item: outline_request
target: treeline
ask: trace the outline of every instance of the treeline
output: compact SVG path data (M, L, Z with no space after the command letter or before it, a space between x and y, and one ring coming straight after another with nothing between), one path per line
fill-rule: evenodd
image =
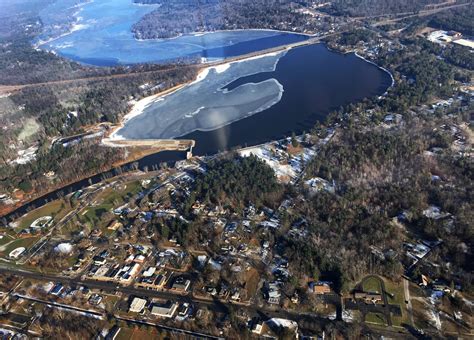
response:
M33 49L30 42L41 30L41 25L37 23L35 17L26 18L13 16L6 19L11 25L11 34L1 34L0 47L0 84L9 84L35 83L78 78L92 78L87 80L26 87L6 97L0 98L0 125L8 128L0 134L0 192L11 193L14 189L19 188L26 192L41 192L56 188L62 184L97 173L118 161L122 161L124 156L122 150L105 148L98 145L98 141L93 139L68 147L50 146L49 140L54 137L76 134L84 131L84 126L88 126L101 122L117 122L130 108L130 100L152 95L193 79L198 70L190 64L190 60L163 65L148 64L132 66L119 66L111 68L100 68L85 66L43 51ZM33 145L39 147L36 159L27 164L14 164L9 161L18 157L18 151ZM57 176L50 180L45 174L53 170ZM24 25L31 22L35 23L30 30L26 30Z
M32 42L41 32L43 28L37 17L9 16L0 21L0 85L11 85L41 83L51 81L55 81L123 74L160 70L176 66L164 64L160 65L147 64L128 66L129 65L110 67L93 67L77 63L71 60L61 57L49 52L33 48ZM175 61L174 64L187 63L195 62L192 60L184 60L180 61Z
M34 36L26 36L22 35L0 40L0 84L5 85L11 85L41 83L51 81L55 81L109 76L117 74L131 74L150 71L156 71L175 67L176 65L192 63L195 60L191 60L174 61L175 65L169 64L156 65L148 64L129 66L103 67L93 67L81 64L75 62L46 51L34 49L31 45L31 40Z
M52 148L46 143L39 148L36 159L26 164L21 164L14 166L4 165L0 166L0 192L9 193L13 192L15 188L19 188L26 192L44 192L51 188L59 187L67 183L78 180L109 168L111 164L121 161L125 158L125 150L118 148L110 148L102 146L95 140L84 140L83 142L65 147L60 144L55 144ZM50 179L44 175L52 170L55 174L54 178Z
M414 117L408 109L427 103L434 98L444 98L455 95L454 68L420 40L404 41L405 48L397 53L381 53L377 62L392 71L396 80L395 85L382 100L369 100L346 107L328 118L331 123L338 122L341 126L333 140L321 148L317 156L307 168L307 177L321 177L335 184L336 194L321 192L297 204L298 213L291 216L292 221L305 219L311 233L302 239L283 234L280 239L295 271L334 280L337 289L349 289L347 285L370 271L396 279L404 271L398 254L403 253L402 243L406 236L392 221L403 211L411 217L407 224L408 231L426 240L444 240L435 257L439 266L435 275L461 283L466 290L472 289L472 253L464 251L474 244L474 232L470 223L473 209L471 196L474 172L472 160L451 150L454 140L453 135L438 128L453 119L457 122L469 120L470 108L463 109L455 105L449 109L449 119L440 112L426 117ZM407 123L390 129L382 129L376 126L389 113L400 113ZM422 213L429 205L438 206L444 212L450 213L452 218L436 220L425 217ZM441 153L435 159L427 157L425 151L441 147ZM373 246L383 251L383 257L373 255ZM312 133L316 135L322 131L317 125ZM432 175L440 176L441 181L432 181Z
M470 193L473 189L474 163L467 157L458 156L450 150L453 140L448 133L434 128L449 122L444 118L427 117L426 119L414 119L408 124L396 129L387 130L360 128L366 122L354 120L341 129L336 139L323 147L307 169L307 177L318 176L336 183L336 194L318 193L309 200L299 204L299 214L310 225L310 236L300 240L285 236L285 243L289 248L286 253L298 270L310 273L314 271L329 272L336 278L340 277L339 286L344 289L344 282L357 280L369 271L396 278L403 272L400 259L387 254L383 260L372 255L372 246L385 251L391 250L401 251L405 234L391 221L405 211L410 218L406 227L418 237L429 240L444 240L439 251L442 265L438 274L459 282L467 289L472 288L472 254L460 250L460 245L473 246L474 232L470 223L473 217L473 201ZM444 212L450 213L453 218L436 220L425 217L422 213L429 205L438 206ZM441 152L435 161L424 152L433 148L442 148ZM441 181L432 181L432 174L441 177ZM451 262L451 268L444 266L446 262ZM341 274L334 276L334 272Z
M429 26L436 28L446 30L452 30L460 32L465 35L474 36L474 5L471 5L464 7L442 12L437 14L430 19Z
M335 15L342 15L356 17L365 17L385 15L396 14L407 14L416 13L421 10L425 9L430 5L440 4L446 2L443 0L419 0L415 1L411 0L338 0L331 2L331 6L326 10Z
M16 133L5 133L0 136L2 147L0 174L1 179L0 191L11 192L20 185L28 191L56 187L61 183L66 183L75 179L96 173L123 159L123 153L113 149L102 147L94 140L65 148L57 146L50 148L48 141L50 137L70 135L82 132L84 126L104 122L116 122L131 109L129 102L131 98L139 99L143 96L151 95L195 78L197 70L193 67L179 67L166 72L161 72L131 75L130 77L113 78L91 82L70 84L66 86L54 85L25 88L7 99L14 103L12 115L5 115L2 119L7 127L13 125L19 114L22 119L31 117L41 124L40 132L33 137L41 147L36 160L24 165L11 165L6 160L16 157L15 150L6 147L11 144L17 144ZM50 171L55 171L58 175L56 182L52 182L43 175ZM150 84L147 90L139 87L146 83ZM16 111L21 105L22 111Z
M19 106L24 106L23 114L37 118L44 128L47 135L54 136L75 133L81 130L83 126L101 122L117 122L121 116L130 110L130 98L139 99L144 96L151 95L191 80L196 76L197 70L193 67L184 67L173 68L168 71L158 71L150 73L137 73L126 77L114 78L106 78L85 83L81 82L61 85L49 85L38 87L28 87L10 97L13 102Z
M420 37L415 43L423 47L423 49L435 55L442 57L444 60L453 65L470 70L474 70L474 59L470 48L466 46L462 46L457 44L452 43L446 46L442 46L438 44L434 43Z
M78 313L66 312L59 310L60 309L46 307L39 313L38 322L41 326L41 332L43 337L48 338L62 338L77 339L94 338L106 327L106 323L99 319L83 315L78 315Z
M0 83L6 85L37 83L55 80L71 79L79 77L86 77L89 73L94 74L93 70L73 62L71 62L47 52L33 49L30 42L30 36L19 39L0 41Z
M368 30L362 29L355 29L348 32L343 32L337 40L338 43L343 45L346 46L353 46L357 44L359 41L368 42L374 39L376 35L374 32Z
M382 55L377 59L377 63L394 72L397 78L397 85L389 92L384 101L380 104L386 112L393 112L404 113L410 106L422 104L435 97L443 97L452 95L453 91L453 83L455 72L453 67L444 61L420 47L416 41L406 41L407 48L399 52Z
M294 2L290 0L271 1L267 0L232 0L228 1L218 0L209 0L197 2L189 0L174 1L158 0L138 0L134 2L145 3L156 3L162 6L145 16L131 28L137 38L146 39L175 37L183 34L195 32L203 32L220 30L260 28L284 30L291 30L296 27L299 32L312 28L310 23L311 17L298 10L311 3L307 1Z

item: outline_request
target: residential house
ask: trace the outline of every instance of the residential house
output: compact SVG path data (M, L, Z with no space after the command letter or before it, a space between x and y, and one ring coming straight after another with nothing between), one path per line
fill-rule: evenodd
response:
M364 300L365 303L368 304L372 303L375 304L378 302L382 301L382 295L377 293L356 292L355 292L354 294L354 298L357 300Z

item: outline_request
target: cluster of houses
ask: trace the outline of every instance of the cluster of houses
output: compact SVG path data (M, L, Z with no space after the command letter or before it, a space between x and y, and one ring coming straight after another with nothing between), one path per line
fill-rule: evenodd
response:
M87 276L92 279L99 281L105 281L116 282L122 284L132 284L137 287L158 290L170 290L176 293L187 293L191 285L191 280L179 272L174 271L172 265L178 263L188 256L186 253L172 249L166 249L163 251L152 251L150 247L139 245L128 246L129 254L120 261L110 255L110 250L104 250L100 252L92 258L92 263L87 272ZM179 260L172 263L171 258L176 258Z

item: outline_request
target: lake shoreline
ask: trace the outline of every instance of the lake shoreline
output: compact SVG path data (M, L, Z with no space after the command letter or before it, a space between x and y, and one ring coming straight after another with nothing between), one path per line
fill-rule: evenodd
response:
M348 53L353 53L359 58L370 64L371 64L377 67L385 72L390 76L391 80L391 84L387 90L383 95L384 96L389 92L387 91L395 85L395 79L392 73L387 69L381 66L370 60L369 60L362 56L356 51L353 51Z
M152 38L146 39L142 38L138 38L133 34L135 40L139 42L145 42L154 41L158 42L167 41L171 41L178 38L188 36L199 37L212 34L219 33L245 32L253 31L260 32L271 32L283 34L300 35L311 38L312 37L317 37L316 34L312 34L300 32L281 30L276 29L256 28L243 28L241 29L225 29L210 31L199 31L182 34L173 37L165 38Z

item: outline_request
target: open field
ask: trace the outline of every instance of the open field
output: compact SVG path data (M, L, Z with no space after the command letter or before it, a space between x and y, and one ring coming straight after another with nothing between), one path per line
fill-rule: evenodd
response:
M127 199L138 193L142 188L140 181L135 180L122 184L116 184L105 189L97 196L92 206L86 208L78 217L81 224L87 224L92 228L97 228L106 233L111 233L111 231L106 228L108 223L113 219L106 216L112 213L113 209L125 203Z
M97 197L97 201L101 201L101 204L113 204L117 203L120 204L126 201L125 198L130 197L134 195L139 192L142 188L140 182L137 180L133 180L135 181L128 182L124 184L117 188L110 188L112 187L107 188Z
M369 323L373 323L377 324L386 325L387 323L384 315L380 313L368 313L365 318L365 321Z
M384 282L388 300L389 304L399 305L401 310L402 314L401 316L393 315L391 316L393 325L394 326L402 327L402 324L410 324L410 322L405 301L404 291L402 282L397 283L390 280L384 278ZM390 295L393 294L393 297Z
M366 279L365 279L362 286L364 291L369 292L377 292L381 293L382 291L382 289L380 283L378 279L374 277L370 277Z
M42 207L32 211L25 215L15 222L16 226L15 225L14 230L18 232L30 226L32 222L41 217L46 216L53 216L54 221L58 221L68 213L71 209L64 202L60 200L56 200Z
M39 239L39 237L37 236L31 236L33 237L20 238L8 243L1 247L0 248L0 255L7 256L10 252L19 247L24 247L27 249L34 245Z

